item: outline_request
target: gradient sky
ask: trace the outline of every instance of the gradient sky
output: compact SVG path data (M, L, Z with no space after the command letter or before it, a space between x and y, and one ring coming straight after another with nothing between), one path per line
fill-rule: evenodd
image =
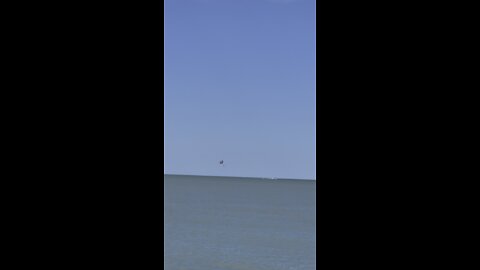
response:
M188 174L316 179L316 116L315 92L316 84L316 33L315 0L165 0L164 69L165 127L164 156L165 174ZM226 165L222 168L218 163L222 158Z

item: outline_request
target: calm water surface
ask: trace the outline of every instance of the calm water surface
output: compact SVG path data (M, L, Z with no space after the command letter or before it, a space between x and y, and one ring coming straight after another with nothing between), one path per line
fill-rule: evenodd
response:
M164 180L165 203L164 220L164 261L166 270L312 270L316 268L316 206L315 181L291 180L272 180L249 178L188 176L165 175Z

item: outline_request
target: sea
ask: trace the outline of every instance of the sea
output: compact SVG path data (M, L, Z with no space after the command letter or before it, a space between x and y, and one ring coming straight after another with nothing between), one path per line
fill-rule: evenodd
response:
M164 269L170 270L316 270L316 180L277 179L227 177L174 175L164 175Z

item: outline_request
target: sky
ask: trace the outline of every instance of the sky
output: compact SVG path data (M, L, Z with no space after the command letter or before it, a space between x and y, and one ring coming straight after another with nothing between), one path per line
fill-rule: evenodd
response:
M164 0L164 174L179 174L316 179L316 27L315 0ZM224 160L224 166L220 166L219 160Z

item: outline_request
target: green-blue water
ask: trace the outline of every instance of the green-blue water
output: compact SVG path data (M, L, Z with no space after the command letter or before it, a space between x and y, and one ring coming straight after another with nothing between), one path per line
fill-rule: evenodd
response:
M164 180L165 203L164 220L164 258L166 270L311 270L316 269L316 182L301 180L271 180L256 178L215 177L195 176L181 176L165 175Z

